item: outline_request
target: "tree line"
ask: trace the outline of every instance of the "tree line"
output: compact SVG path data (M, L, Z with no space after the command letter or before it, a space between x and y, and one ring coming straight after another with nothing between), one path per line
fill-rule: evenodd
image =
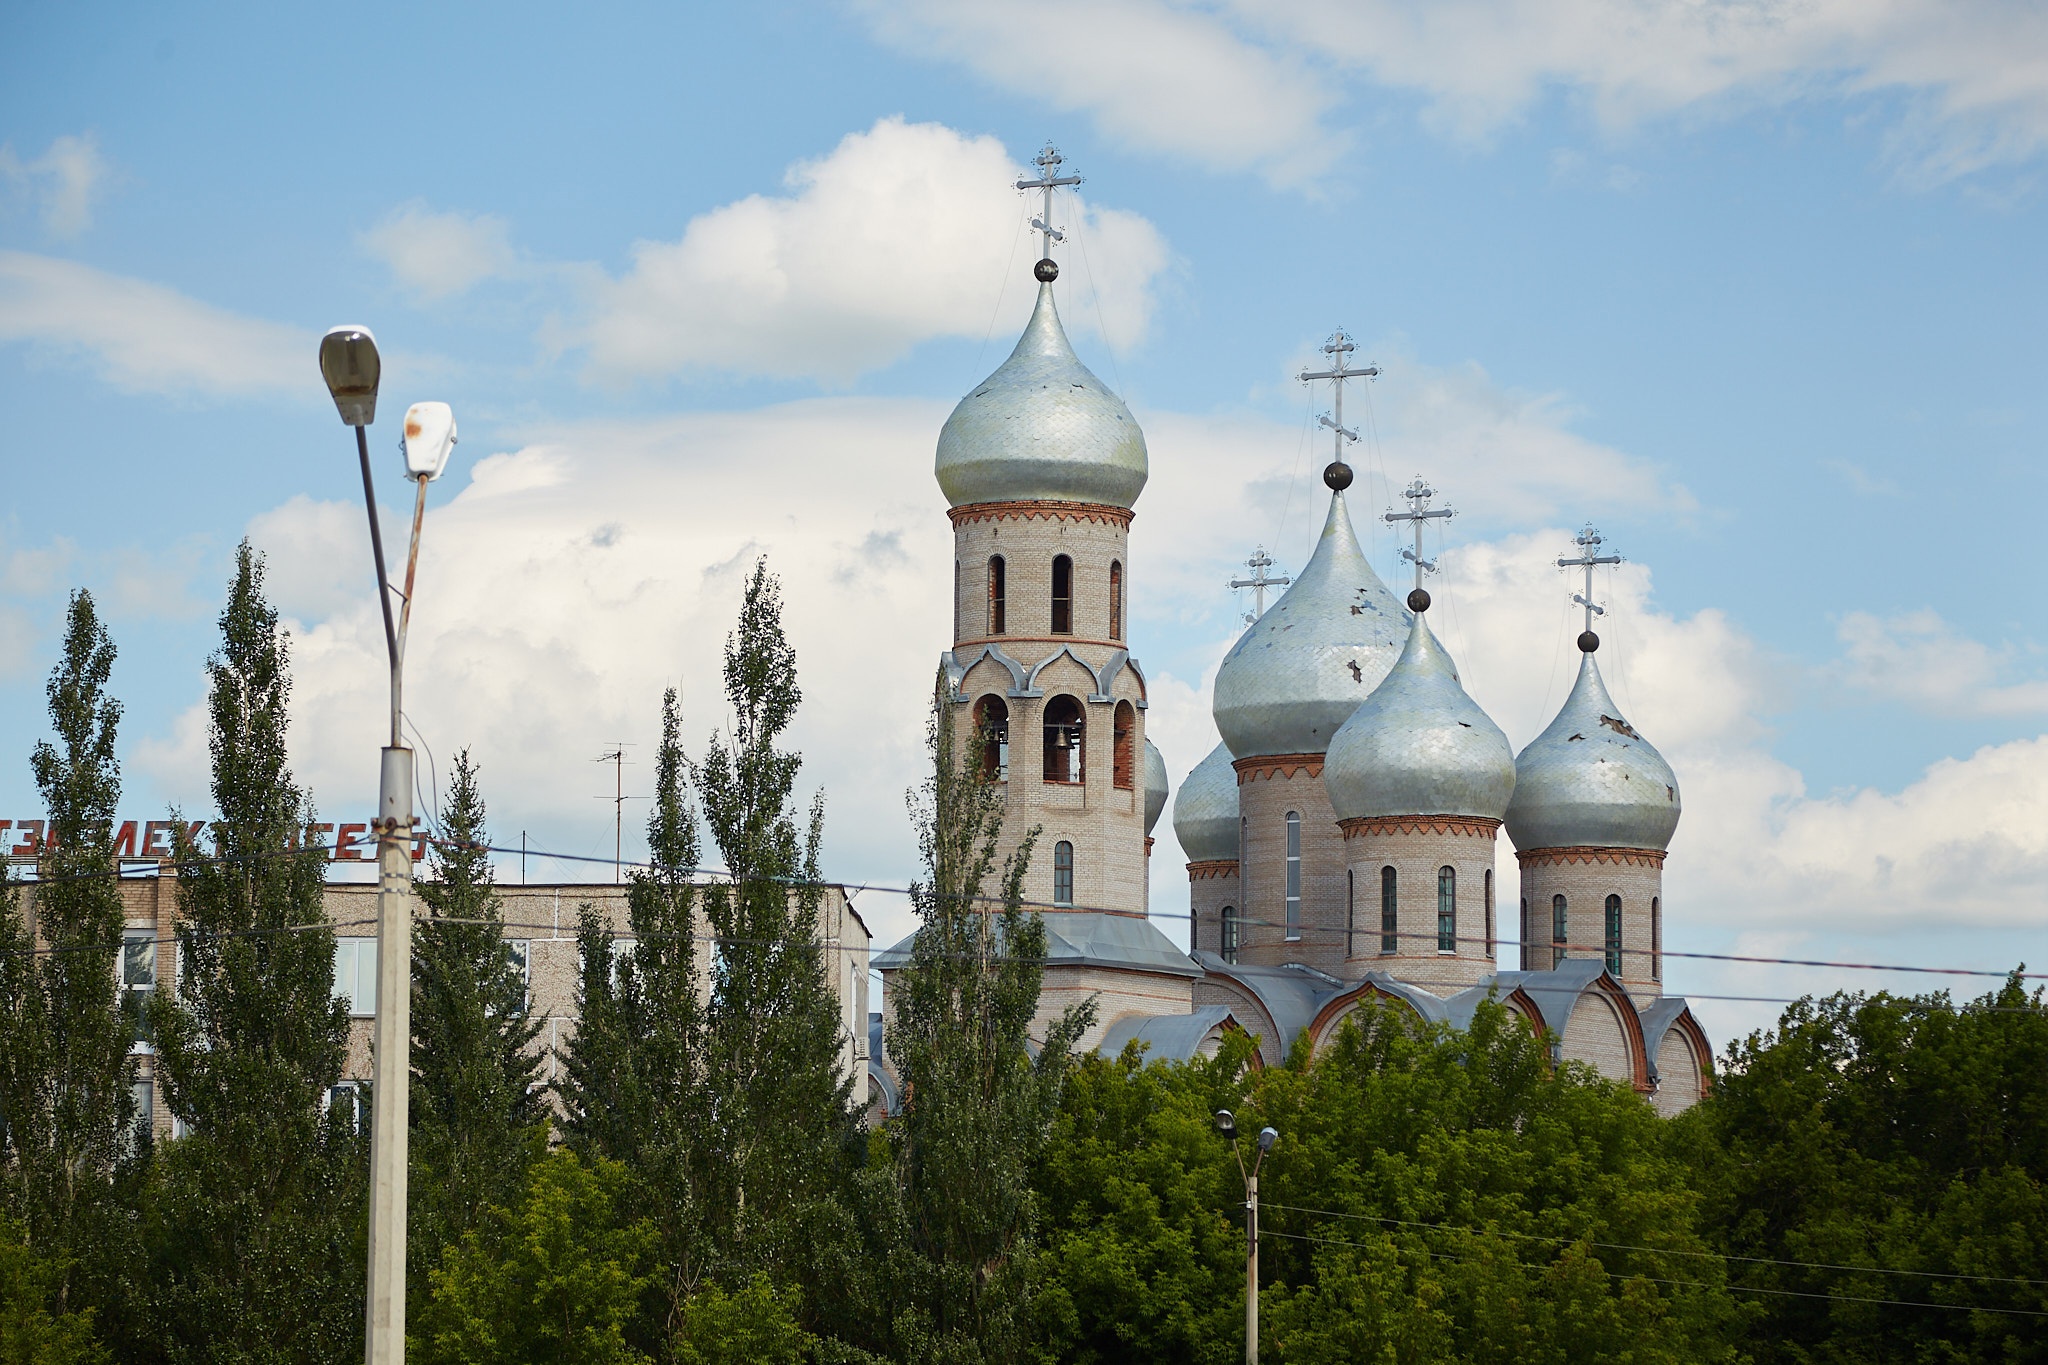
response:
M816 931L823 800L798 796L801 757L785 743L801 700L776 579L756 563L723 656L725 726L691 754L676 692L663 697L647 861L627 887L625 932L584 907L577 1025L549 1068L493 883L482 774L458 755L420 898L412 967L408 1355L419 1362L1225 1362L1243 1358L1243 1190L1215 1111L1281 1131L1262 1178L1261 1341L1268 1361L2048 1361L2048 1007L2017 976L1980 1001L1847 995L1793 1005L1774 1028L1730 1045L1706 1100L1675 1121L1579 1064L1553 1065L1547 1042L1495 1005L1462 1031L1366 1009L1326 1049L1262 1070L1246 1037L1184 1064L1081 1052L1087 1005L1033 1034L1047 932L1021 895L1035 830L1000 858L1004 796L934 707L928 775L910 801L922 858L909 960L892 980L886 1046L903 1086L902 1112L874 1128L840 1063L841 1027ZM30 883L0 884L0 1362L344 1362L362 1352L369 1109L326 1104L349 1040L322 900L327 852L299 838L316 811L288 765L289 641L264 593L262 557L243 544L207 670L213 825L203 849L176 812L177 975L144 998L119 987L124 914L110 830L120 790L112 641L89 593L74 594L48 691L51 735L29 757L53 837ZM179 1135L153 1141L135 1100L136 1039L143 1038ZM699 880L707 837L730 877Z

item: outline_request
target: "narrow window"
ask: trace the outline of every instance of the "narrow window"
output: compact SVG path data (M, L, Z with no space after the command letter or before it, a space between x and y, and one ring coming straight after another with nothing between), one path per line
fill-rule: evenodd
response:
M1050 699L1046 704L1043 728L1043 781L1050 783L1079 784L1084 773L1084 725L1081 705L1073 696L1061 695Z
M985 779L992 782L1007 782L1009 774L1008 706L1001 697L991 694L980 698L975 707L976 742L980 743L982 768Z
M1661 982L1661 910L1659 897L1653 897L1651 908L1652 978Z
M1605 900L1605 966L1610 975L1620 976L1622 969L1622 901L1618 894L1610 894Z
M531 975L530 940L508 940L506 944L513 969L518 975L522 990L520 1010L530 1009L530 989Z
M155 989L157 972L156 953L157 945L153 929L126 930L124 935L120 977L122 1007L129 1012L134 1025L132 1044L145 1044L148 1040L144 1011L149 996Z
M1056 843L1054 851L1054 883L1053 898L1056 906L1071 906L1074 902L1074 850L1071 842L1063 840Z
M987 627L989 635L1000 635L1006 632L1005 613L1005 561L1001 555L991 557L988 563L988 594Z
M1072 559L1064 554L1055 557L1052 563L1051 598L1051 632L1057 634L1072 634Z
M1535 971L1535 950L1533 946L1528 901L1525 896L1520 902L1519 927L1519 946L1521 971Z
M1301 936L1301 820L1298 812L1290 811L1285 815L1287 842L1285 925L1287 940L1298 940Z
M130 1082L130 1090L135 1112L133 1126L121 1137L121 1147L125 1155L134 1155L150 1140L153 1130L154 1088L151 1080L137 1079Z
M1438 952L1453 952L1457 951L1456 924L1456 877L1453 867L1445 866L1440 868L1438 876Z
M1238 913L1235 907L1225 905L1222 910L1221 918L1220 956L1228 963L1236 963L1238 955L1240 928Z
M1347 869L1346 880L1346 958L1355 955L1356 924L1355 926L1355 870Z
M1109 639L1120 641L1123 637L1123 570L1120 561L1111 561L1109 581Z
M1564 894L1557 894L1553 896L1552 911L1552 938L1553 944L1552 963L1553 967L1567 957L1567 902Z
M961 562L956 558L955 565L955 598L953 614L953 637L957 642L961 637L960 627L961 621L961 601L964 587L961 581Z
M362 1131L363 1108L359 1083L352 1081L342 1081L329 1087L326 1093L325 1106L330 1112L338 1111L342 1121L352 1133Z
M376 987L377 939L361 937L336 937L335 969L332 986L332 997L346 999L349 1003L349 1013L355 1017L370 1017L376 1014Z
M1485 870L1483 880L1483 895L1485 926L1485 945L1487 958L1494 958L1496 951L1494 889L1494 871L1490 868Z
M1381 952L1385 954L1397 952L1399 947L1397 904L1397 871L1390 865L1381 869Z
M1130 790L1135 788L1137 767L1135 743L1135 711L1130 702L1118 702L1113 711L1113 783L1117 788Z

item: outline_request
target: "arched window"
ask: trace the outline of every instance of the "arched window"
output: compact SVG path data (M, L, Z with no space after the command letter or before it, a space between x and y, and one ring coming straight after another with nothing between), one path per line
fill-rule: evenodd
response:
M1054 882L1053 899L1056 906L1071 906L1074 902L1074 848L1071 842L1062 840L1055 843L1053 865Z
M1109 578L1109 639L1120 641L1123 637L1123 567L1119 561L1112 561Z
M1456 905L1456 871L1448 865L1440 868L1438 875L1438 910L1437 919L1439 952L1455 952L1457 948Z
M1659 897L1652 897L1651 915L1652 979L1661 981L1661 910Z
M1618 894L1610 894L1605 900L1605 965L1608 972L1618 977L1622 970L1622 900Z
M1381 952L1385 954L1397 952L1399 947L1397 903L1397 871L1390 865L1381 869Z
M997 555L988 560L988 585L987 630L989 635L1000 635L1006 633L1006 569L1004 557Z
M1220 956L1228 963L1235 963L1238 955L1240 931L1240 923L1238 913L1235 907L1226 905L1222 908L1221 917Z
M1288 811L1285 817L1287 845L1285 922L1286 938L1291 941L1301 939L1301 819L1298 812Z
M1346 957L1355 956L1355 940L1356 936L1355 871L1347 868L1346 879Z
M1519 923L1519 945L1521 971L1535 971L1535 949L1533 944L1528 901L1525 896L1520 902Z
M1489 868L1484 871L1483 884L1483 896L1485 927L1485 945L1487 957L1491 958L1495 955L1496 947L1494 909L1494 870Z
M1008 708L1003 698L991 694L981 698L975 705L976 742L981 746L983 774L988 781L1007 782L1009 774L1009 757Z
M1049 699L1045 706L1043 730L1043 782L1080 784L1085 773L1083 712L1080 702L1070 695L1061 695Z
M1567 955L1567 902L1564 894L1557 894L1553 896L1552 911L1552 940L1553 944L1552 965L1564 960Z
M963 588L961 581L961 562L956 558L954 569L955 575L955 596L953 618L953 636L956 641L961 638L961 599Z
M1072 559L1063 553L1053 558L1051 581L1051 633L1072 634Z
M1115 787L1128 790L1135 788L1137 771L1135 724L1135 710L1127 700L1115 705L1113 716L1113 783Z

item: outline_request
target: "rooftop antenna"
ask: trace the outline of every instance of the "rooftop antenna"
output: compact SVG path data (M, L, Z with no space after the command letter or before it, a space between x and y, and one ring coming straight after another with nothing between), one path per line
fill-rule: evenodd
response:
M1616 565L1624 561L1618 554L1601 555L1598 551L1604 540L1589 520L1573 539L1580 552L1576 557L1560 557L1556 562L1561 569L1581 568L1584 574L1584 592L1573 594L1570 600L1584 609L1584 626L1577 643L1582 652L1590 654L1597 650L1600 640L1592 628L1594 615L1604 615L1604 607L1592 601L1594 567L1600 565Z
M1076 175L1063 176L1058 173L1064 159L1049 140L1044 148L1033 160L1032 164L1040 169L1038 179L1019 179L1014 187L1020 192L1041 191L1043 196L1041 213L1031 219L1030 228L1042 234L1042 254L1034 269L1035 278L1044 283L1049 283L1058 277L1058 266L1051 260L1052 243L1065 241L1063 232L1050 224L1053 189L1080 185L1084 179Z
M1243 617L1246 624L1254 623L1266 610L1266 592L1269 587L1290 585L1293 580L1287 575L1268 576L1264 571L1274 566L1274 562L1261 545L1245 563L1252 572L1249 578L1231 580L1229 586L1233 589L1252 588L1255 593L1255 611Z
M615 767L615 794L613 798L595 798L612 800L615 805L615 884L622 880L622 848L623 804L624 800L622 770L626 758L623 751L628 746L626 742L616 741L613 751L597 756L592 762L612 762Z
M1319 426L1333 430L1333 458L1323 474L1325 485L1340 492L1352 483L1352 472L1345 459L1346 442L1354 444L1360 439L1356 431L1343 426L1343 381L1352 378L1376 378L1381 372L1377 366L1351 368L1347 358L1356 349L1354 341L1340 327L1319 350L1331 359L1328 369L1320 371L1303 370L1297 378L1304 383L1328 380L1332 383L1334 413L1320 415Z
M1436 493L1418 474L1401 495L1409 504L1407 512L1388 511L1383 518L1389 524L1412 523L1414 535L1413 549L1405 547L1400 551L1400 557L1414 565L1414 587L1408 597L1409 610L1419 613L1428 611L1430 596L1422 585L1425 572L1439 572L1437 563L1422 556L1423 527L1428 520L1450 518L1457 513L1450 507L1431 509L1428 505Z

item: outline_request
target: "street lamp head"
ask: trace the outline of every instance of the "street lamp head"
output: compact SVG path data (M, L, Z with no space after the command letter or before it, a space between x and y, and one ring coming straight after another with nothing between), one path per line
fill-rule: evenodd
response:
M1258 1135L1257 1141L1259 1149L1262 1153L1268 1152L1277 1141L1279 1135L1276 1129L1269 1126L1261 1129Z
M448 403L431 401L412 404L406 412L403 429L404 450L409 477L435 480L442 474L457 439L456 423Z
M1215 1125L1219 1132L1227 1139L1235 1140L1236 1135L1236 1128L1234 1118L1230 1110L1217 1110L1214 1116Z
M380 360L374 337L366 327L340 326L329 330L322 339L319 352L322 374L346 426L363 427L373 423L380 376Z

